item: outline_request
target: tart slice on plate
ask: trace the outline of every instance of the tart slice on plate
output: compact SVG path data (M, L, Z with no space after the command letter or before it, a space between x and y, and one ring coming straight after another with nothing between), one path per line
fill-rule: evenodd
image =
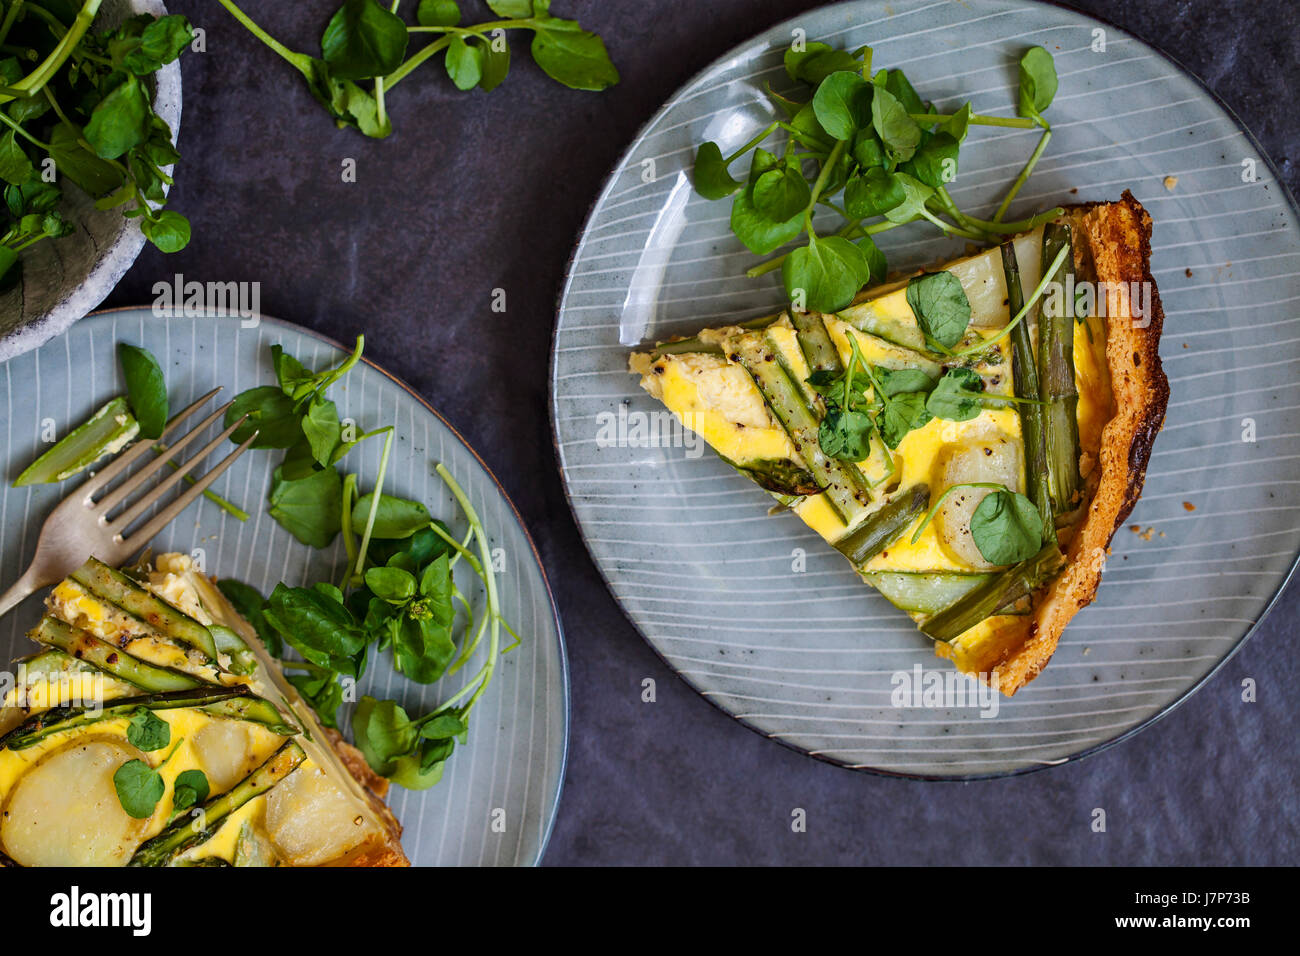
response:
M162 555L153 567L119 570L92 559L51 591L46 614L29 635L43 646L41 652L17 662L0 717L0 846L5 864L24 866L316 866L406 866L399 838L402 829L382 800L387 782L371 774L359 752L323 727L221 592L182 555Z
M1120 201L1071 207L1060 219L994 248L864 292L838 314L793 311L668 342L632 354L629 365L645 389L728 461L842 553L865 580L914 620L944 658L1011 696L1047 665L1069 620L1096 596L1109 543L1139 497L1151 448L1164 416L1169 390L1158 353L1163 316L1149 266L1151 219L1127 191Z

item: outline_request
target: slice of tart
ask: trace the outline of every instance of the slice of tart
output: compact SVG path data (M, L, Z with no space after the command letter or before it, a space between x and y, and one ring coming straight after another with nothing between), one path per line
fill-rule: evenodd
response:
M370 773L359 753L321 725L256 637L218 589L182 555L162 555L153 568L117 570L92 559L49 593L46 615L29 634L43 650L15 663L16 682L8 688L0 718L0 844L4 864L24 866L407 866L399 840L401 827L382 801L387 782Z
M913 618L944 658L1011 696L1047 664L1069 619L1095 598L1109 542L1139 497L1152 445L1165 413L1169 388L1157 353L1163 317L1149 267L1151 219L1128 191L1120 201L1071 207L1059 221L936 269L867 290L839 314L788 312L663 343L631 356L630 367L646 389L724 458L845 555L865 581Z

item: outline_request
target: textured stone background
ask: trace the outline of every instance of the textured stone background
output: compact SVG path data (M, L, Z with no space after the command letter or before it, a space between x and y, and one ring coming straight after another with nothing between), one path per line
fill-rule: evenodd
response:
M482 454L517 504L542 550L566 630L573 678L571 763L547 864L706 863L1006 863L1179 864L1294 863L1298 853L1296 612L1300 587L1293 587L1250 643L1190 701L1135 738L1076 764L1003 781L945 785L886 779L820 764L751 733L706 703L664 668L609 597L580 540L561 492L547 417L547 368L556 297L574 240L602 181L638 128L680 84L727 49L774 23L818 4L813 0L556 0L556 8L605 36L624 80L601 96L568 91L546 80L522 55L506 84L492 94L460 94L433 71L408 79L390 100L397 134L379 143L334 128L289 68L256 43L212 0L170 0L208 32L208 54L184 57L183 163L172 203L193 219L195 241L179 256L145 252L105 305L146 304L153 282L181 271L188 279L261 281L263 310L345 340L363 329L369 355L426 395ZM1171 54L1206 81L1258 137L1295 193L1299 158L1300 8L1294 0L1076 0L1076 6L1113 21ZM246 9L289 45L311 50L336 0L245 0ZM641 705L638 684L647 675L658 680L658 704ZM1259 681L1259 703L1240 703L1240 681L1249 675ZM1100 805L1108 812L1109 833L1090 833L1089 812ZM343 157L358 160L359 184L339 182ZM808 833L790 833L792 807L808 810ZM493 288L509 290L506 316L489 311Z

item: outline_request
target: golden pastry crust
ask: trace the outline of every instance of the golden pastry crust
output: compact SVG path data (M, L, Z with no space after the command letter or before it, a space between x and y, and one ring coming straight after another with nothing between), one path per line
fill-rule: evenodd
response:
M335 730L324 728L324 737L349 773L361 784L372 808L385 828L384 842L369 841L332 865L356 867L398 867L411 866L400 845L402 827L384 801L389 788L389 781L373 772L358 749L349 743Z
M998 640L975 660L963 661L965 671L975 671L1004 694L1011 696L1040 673L1056 649L1062 632L1074 615L1095 599L1110 542L1140 497L1153 442L1163 422L1170 392L1160 361L1159 344L1164 315L1150 268L1151 217L1128 190L1120 201L1071 206L1064 217L1073 227L1076 274L1098 283L1109 283L1127 290L1134 283L1150 283L1150 322L1134 323L1126 294L1120 298L1121 308L1107 317L1105 352L1113 402L1110 419L1103 428L1097 464L1088 480L1089 499L1086 512L1067 545L1065 570L1035 597L1030 615L1012 629ZM936 645L939 656L953 656L948 644Z

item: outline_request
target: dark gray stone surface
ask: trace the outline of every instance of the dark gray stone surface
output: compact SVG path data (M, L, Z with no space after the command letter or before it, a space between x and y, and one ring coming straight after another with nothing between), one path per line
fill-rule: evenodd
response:
M345 340L364 330L368 355L410 383L448 417L496 471L538 540L566 630L572 671L573 731L565 792L547 864L709 863L894 864L973 863L1215 864L1295 862L1298 840L1296 615L1300 588L1292 587L1253 639L1192 699L1139 736L1081 762L1009 780L963 784L918 783L854 773L811 760L746 730L697 696L662 665L609 597L578 536L561 490L547 421L547 369L555 301L573 242L602 181L638 128L681 83L731 46L816 2L766 0L556 0L557 13L577 16L607 39L624 81L601 96L564 90L516 56L516 73L495 93L460 94L432 71L406 81L390 98L397 133L384 143L335 130L290 69L255 42L212 0L171 0L207 30L208 53L185 56L181 168L172 203L193 219L195 240L173 258L146 251L106 305L148 303L154 282L180 272L193 279L261 281L263 310ZM1300 18L1295 0L1080 0L1076 4L1161 47L1207 81L1257 135L1295 193L1300 142L1295 106L1300 70ZM336 0L246 1L246 8L291 45L311 50ZM808 832L794 835L788 824L794 806L808 810ZM639 702L640 680L657 679L658 703ZM1258 680L1259 703L1240 702L1244 677ZM340 162L357 160L358 184L340 182ZM1089 831L1094 807L1108 812L1108 833ZM490 311L493 288L509 294L504 316Z

